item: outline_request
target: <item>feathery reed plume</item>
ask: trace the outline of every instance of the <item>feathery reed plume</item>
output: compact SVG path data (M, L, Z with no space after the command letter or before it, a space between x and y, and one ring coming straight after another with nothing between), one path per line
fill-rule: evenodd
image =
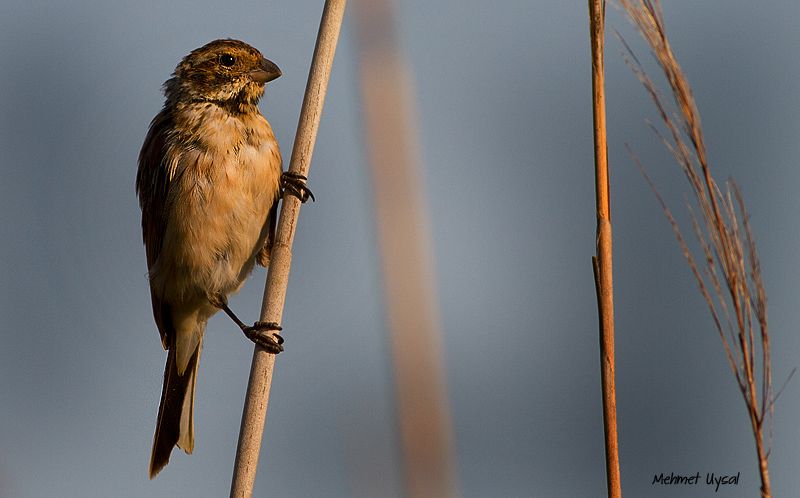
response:
M609 176L608 168L604 78L605 0L588 0L592 70L593 126L597 225L596 232L596 255L592 257L598 308L600 342L601 378L607 483L608 498L621 498L621 484L619 464L616 407L615 374L612 245L612 233Z
M756 446L761 484L761 497L771 497L768 462L774 404L770 352L770 341L767 322L766 295L754 239L740 189L732 180L726 181L724 193L712 177L708 162L699 113L688 82L673 53L665 31L660 2L656 0L619 0L626 13L649 45L669 84L678 112L673 112L626 42L617 34L625 48L625 60L650 95L668 132L667 137L653 128L673 156L688 180L699 216L689 204L693 230L702 252L702 259L693 255L675 219L636 156L629 151L664 211L710 311L716 329L721 339L728 361L746 405ZM765 428L769 432L765 442Z

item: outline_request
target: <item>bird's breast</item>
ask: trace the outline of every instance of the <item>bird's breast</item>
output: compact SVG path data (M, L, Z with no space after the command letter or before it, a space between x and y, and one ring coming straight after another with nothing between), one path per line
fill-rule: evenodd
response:
M270 126L261 114L234 116L211 109L203 111L205 117L196 123L197 139L178 153L175 188L171 190L171 206L166 234L159 263L172 266L171 278L176 295L192 291L229 293L236 291L253 267L255 257L267 234L267 216L279 193L279 180L282 169L279 149Z

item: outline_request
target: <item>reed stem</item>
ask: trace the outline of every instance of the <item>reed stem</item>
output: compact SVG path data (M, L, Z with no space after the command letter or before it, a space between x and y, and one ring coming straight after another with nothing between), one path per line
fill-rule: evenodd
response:
M315 141L346 3L346 0L326 0L310 70L288 171L308 176ZM254 351L242 419L230 493L231 498L252 497L269 397L275 357L256 344ZM292 194L284 192L276 235L271 254L260 317L260 321L281 323L292 256L291 250L301 205L301 201Z
M592 61L593 117L596 207L597 222L596 255L592 259L597 296L600 334L601 377L607 482L607 490L609 498L621 498L621 491L616 413L614 326L612 252L612 228L610 212L610 194L607 151L604 74L604 61L603 57L604 41L605 0L588 0Z

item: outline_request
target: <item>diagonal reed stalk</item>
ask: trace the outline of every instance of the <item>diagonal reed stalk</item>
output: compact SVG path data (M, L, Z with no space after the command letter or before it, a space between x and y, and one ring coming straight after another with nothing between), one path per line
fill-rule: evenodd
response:
M326 0L315 47L288 171L305 176L308 174L334 56L345 8L346 0ZM275 356L255 345L240 431L230 494L232 498L252 497L270 391ZM261 321L280 323L284 306L292 255L291 250L301 205L301 201L292 194L284 193L276 235L271 254L260 317Z
M621 498L621 482L619 465L616 411L614 333L613 285L612 258L612 230L610 212L610 194L607 151L604 75L604 40L605 0L588 0L592 60L593 120L597 226L596 255L592 259L598 304L600 337L601 376L604 428L607 486L607 497L614 498Z
M654 102L668 135L655 131L673 156L688 180L696 208L689 205L693 231L701 249L701 258L694 257L677 222L637 158L631 154L664 211L710 311L716 329L721 339L726 356L746 405L756 447L761 485L761 497L771 497L768 461L775 401L778 395L773 396L769 335L767 321L767 300L754 239L740 189L732 180L726 181L724 193L712 177L708 162L699 113L688 82L673 53L666 32L659 0L618 0L648 44L667 80L678 111L673 113L625 41L618 35L626 50L625 59Z

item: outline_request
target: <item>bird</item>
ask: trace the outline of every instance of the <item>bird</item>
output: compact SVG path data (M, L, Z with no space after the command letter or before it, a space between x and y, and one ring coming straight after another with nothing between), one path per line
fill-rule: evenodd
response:
M218 39L192 51L180 61L171 77L163 84L164 106L151 122L139 155L135 186L142 214L142 234L145 248L153 316L167 354L163 385L149 465L149 479L154 478L167 464L175 445L190 455L194 448L193 410L198 366L207 320L222 309L252 341L274 355L284 350L279 324L259 321L248 327L228 306L228 296L239 290L257 262L267 267L275 232L278 200L285 190L304 201L313 197L302 175L283 172L279 147L271 126L257 107L267 83L281 76L280 68L247 43L233 39Z

